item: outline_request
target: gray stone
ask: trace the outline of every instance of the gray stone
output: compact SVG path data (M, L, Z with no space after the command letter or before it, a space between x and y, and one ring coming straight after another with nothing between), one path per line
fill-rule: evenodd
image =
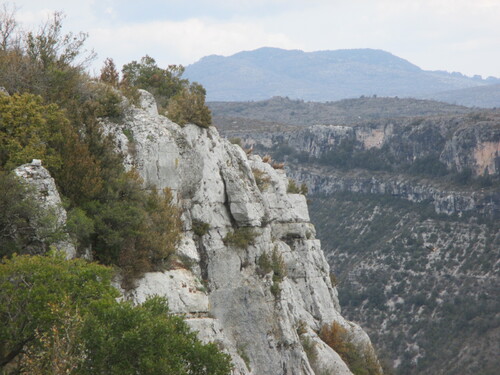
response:
M311 332L335 321L349 328L358 341L371 348L368 336L358 327L341 317L336 290L330 282L328 265L309 219L305 196L287 193L288 180L283 170L276 170L256 156L248 158L241 148L220 137L215 127L205 129L189 124L182 128L162 116L140 108L130 108L123 124L103 122L107 132L115 136L117 149L125 154L127 168L136 168L144 179L147 186L154 185L159 189L171 188L182 211L182 218L185 235L178 253L191 261L191 270L183 269L146 274L126 296L137 303L152 295L164 295L169 301L173 312L183 314L202 340L216 342L232 356L235 367L234 374L298 374L319 375L324 370L332 369L342 374L351 374L342 360L316 336L320 364L315 372L304 350L296 327L304 321ZM271 255L274 250L280 253L288 274L280 284L281 293L272 293L272 272L265 275L260 271L258 261L262 254ZM225 244L225 235L247 225L257 234L247 248L241 249ZM256 168L265 173L269 185L260 192L253 173ZM194 219L210 225L206 234L194 236L192 229ZM200 277L205 282L202 287L199 281Z
M66 223L67 214L64 208L54 180L51 176L47 169L42 166L41 160L37 159L33 159L31 163L25 164L18 167L14 170L15 174L20 177L28 184L33 187L35 197L44 209L53 212L56 218L55 229L62 231ZM57 249L65 252L68 259L76 257L76 249L68 235L66 238L59 241L54 244Z

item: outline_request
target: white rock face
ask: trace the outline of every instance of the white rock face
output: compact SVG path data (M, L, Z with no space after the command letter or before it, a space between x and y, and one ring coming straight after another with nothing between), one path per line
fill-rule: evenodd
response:
M181 269L147 274L127 296L139 304L151 295L167 296L172 311L183 315L202 340L218 342L233 358L234 374L276 375L280 374L309 375L326 373L351 374L346 365L334 351L321 341L315 332L323 325L336 321L349 330L360 344L371 347L368 336L355 324L345 321L341 315L336 292L329 279L329 268L310 222L305 196L287 193L288 179L282 170L276 170L256 156L248 158L241 148L220 137L215 127L204 129L194 125L180 127L154 111L132 108L123 124L105 123L107 131L115 135L118 148L127 155L127 168L135 167L148 184L153 184L160 188L170 187L183 211L182 218L185 231L180 253L192 263L191 270ZM259 267L259 258L264 254L270 256L274 252L281 255L287 275L279 284L280 293L271 293L273 271L266 273ZM256 234L254 241L245 250L224 244L225 235L242 227L251 227ZM308 328L308 334L319 356L315 359L308 358L303 346L305 337L297 328L305 324ZM192 228L194 220L210 224L207 233L200 236L193 233ZM266 182L259 190L252 170L262 171Z
M65 226L67 215L66 211L62 206L62 202L54 180L46 169L42 165L41 161L37 159L33 159L31 163L21 165L14 170L15 174L23 179L27 183L32 186L35 197L44 209L52 211L57 219L56 226L60 228ZM68 238L66 240L62 240L53 245L58 249L65 252L68 259L76 257L76 249L74 245Z

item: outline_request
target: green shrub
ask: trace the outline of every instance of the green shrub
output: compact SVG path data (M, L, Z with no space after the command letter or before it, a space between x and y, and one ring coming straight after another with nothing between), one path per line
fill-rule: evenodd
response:
M146 90L152 94L155 98L160 112L165 110L170 99L182 91L182 89L188 85L188 80L181 77L185 69L179 65L170 65L165 69L158 67L154 58L147 55L141 58L140 62L134 61L123 66L122 70L123 78L121 84L125 87L132 87Z
M296 182L292 179L289 179L289 181L287 189L287 193L294 194L300 194L307 195L308 191L307 185L304 183L299 187Z
M93 94L92 96L92 100L96 101L99 105L96 110L96 117L120 118L124 115L124 111L121 104L122 100L122 97L119 91L108 85L96 84L92 90Z
M47 257L37 256L14 256L11 260L4 259L0 266L0 316L4 317L0 322L0 369L28 347L36 349L43 346L43 342L39 342L36 333L52 333L54 328L61 329L64 322L65 312L70 312L74 314L84 314L88 312L92 303L98 300L113 303L119 292L111 286L112 270L95 264L89 264L82 260L65 260L62 254L51 254Z
M5 318L0 321L0 373L8 364L14 373L44 374L140 374L158 374L229 375L231 371L230 357L218 350L215 344L202 344L181 318L170 314L165 299L153 297L137 307L128 302L117 302L118 291L111 285L112 270L103 266L79 260L65 260L62 255L51 254L47 257L16 256L0 264L0 315Z
M69 123L64 114L56 105L44 105L42 97L29 94L17 95L10 96L0 96L0 149L0 167L8 170L29 162L33 159L41 159L46 167L53 171L62 169L63 159L61 153L63 137L69 127Z
M242 227L236 229L232 232L228 232L226 236L224 237L223 241L225 245L229 246L233 246L242 249L246 249L249 245L253 245L255 239L258 235L253 228L249 227Z
M205 104L205 99L206 91L202 86L196 83L193 83L189 86L184 88L177 94L170 99L166 111L166 115L169 119L182 126L191 123L207 129L212 122L210 109Z
M252 168L252 170L257 186L261 192L265 190L269 187L271 179L270 178L266 173L256 168Z
M18 177L0 170L0 259L4 257L10 257L13 253L22 254L38 254L46 252L51 244L55 242L63 236L64 232L57 224L57 218L54 212L43 208L36 200L31 189L26 184L22 183Z
M193 220L192 224L192 228L195 235L200 236L200 237L208 233L210 226L209 224L198 220Z
M273 250L271 257L272 268L273 272L273 281L278 283L282 281L287 275L287 270L285 262L282 255L278 250L276 246Z
M133 95L133 91L129 88L137 88L144 89L153 94L157 102L160 113L165 113L173 121L182 126L188 123L192 123L205 128L211 126L211 112L205 104L206 91L199 83L191 83L186 79L181 78L184 71L184 66L172 65L165 69L158 67L155 60L149 56L144 56L139 62L133 61L131 63L124 65L122 70L123 76L122 86L128 92Z
M282 255L275 246L270 256L266 253L261 254L257 261L257 273L262 276L267 274L272 271L273 272L272 279L273 283L271 286L271 293L277 298L279 298L281 294L281 288L280 284L286 276L287 274L286 264L285 263Z
M360 348L353 344L352 340L348 331L337 322L334 322L330 325L324 325L321 329L319 335L322 340L340 355L342 359L348 366L354 375L382 375L378 361L373 352L367 347Z
M267 253L262 253L259 257L257 263L258 268L257 269L257 273L262 276L266 275L267 274L273 270L273 267L271 259Z

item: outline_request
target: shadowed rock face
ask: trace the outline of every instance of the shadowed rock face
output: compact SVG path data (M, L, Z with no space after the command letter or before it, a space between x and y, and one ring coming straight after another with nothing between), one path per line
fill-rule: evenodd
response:
M18 167L13 172L24 180L27 184L31 186L36 200L40 203L43 209L53 212L56 222L54 222L55 229L59 228L63 228L66 223L67 212L64 208L54 180L51 176L47 169L43 168L41 160L34 159L31 163L24 164ZM68 237L53 244L56 248L66 253L68 259L76 257L76 248Z
M306 200L303 195L287 193L288 180L283 170L276 170L256 156L247 157L241 148L221 138L215 128L203 129L193 125L181 127L150 110L131 108L122 124L105 123L106 130L115 136L118 149L126 154L126 167L136 168L147 184L154 184L158 189L171 188L183 212L184 236L180 244L179 255L189 267L147 274L138 283L136 288L124 294L139 303L149 295L162 295L168 297L173 312L183 314L202 339L217 342L232 355L235 374L319 374L323 371L335 371L336 375L352 373L336 352L319 339L316 333L322 325L337 322L350 331L355 346L373 351L368 336L356 325L341 317L336 290L331 284L328 265L315 234L314 226L310 222ZM263 254L271 256L274 252L280 260L281 281L273 280L273 272L258 265ZM242 228L249 228L253 235L247 247L241 249L224 240L229 233L240 233ZM311 343L317 355L309 359L303 347L304 339ZM202 234L193 230L197 223L208 223L208 229ZM147 93L142 92L144 103L152 99Z

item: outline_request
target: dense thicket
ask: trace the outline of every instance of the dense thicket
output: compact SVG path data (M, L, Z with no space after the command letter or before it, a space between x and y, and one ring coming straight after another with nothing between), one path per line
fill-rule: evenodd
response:
M15 20L12 15L4 12L0 17L0 83L11 95L0 95L0 168L6 172L21 164L29 162L34 158L40 159L55 179L61 193L67 198L69 211L69 230L78 243L80 250L91 248L95 259L107 264L115 264L124 268L128 276L138 276L141 272L158 268L165 263L174 251L180 234L179 214L168 191L148 193L144 191L142 182L135 173L124 170L121 156L115 152L113 140L103 134L99 117L120 117L123 113L121 94L116 90L118 77L110 58L106 62L100 82L91 79L84 71L84 64L92 55L83 49L87 34L62 34L62 15L56 12L37 32L15 33ZM170 85L181 90L188 83L177 75L164 76L161 87ZM144 81L145 73L139 70L133 84ZM131 72L126 79L131 80ZM166 95L161 90L158 95Z

